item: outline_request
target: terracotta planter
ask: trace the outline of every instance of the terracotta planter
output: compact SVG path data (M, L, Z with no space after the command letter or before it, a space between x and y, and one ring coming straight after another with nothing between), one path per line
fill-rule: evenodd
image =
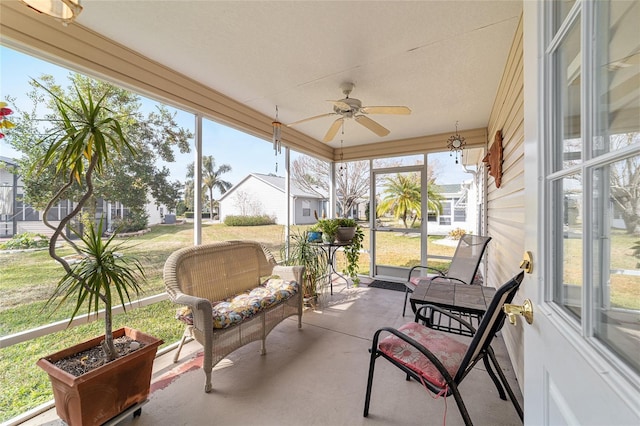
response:
M339 227L337 231L336 237L336 241L341 242L351 242L355 236L356 231L356 227Z
M145 344L143 348L115 360L80 376L76 377L56 367L53 363L61 359L98 345L105 337L98 337L40 359L36 364L47 372L52 383L57 415L69 425L99 425L104 423L134 405L145 401L149 393L152 369L157 348L163 341L131 328L125 327L113 332L114 338L126 335Z

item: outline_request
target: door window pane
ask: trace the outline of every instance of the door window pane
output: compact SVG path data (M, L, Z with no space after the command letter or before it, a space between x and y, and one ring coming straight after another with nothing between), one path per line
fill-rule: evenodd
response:
M555 243L553 259L555 271L554 284L555 282L553 301L564 307L577 318L581 318L582 312L583 259L582 239L582 182L581 175L576 174L554 182L553 201L555 215L554 220L554 239Z
M593 148L593 155L596 156L628 146L640 128L640 25L640 2L619 2L596 2L599 9L598 20L599 32L604 36L599 38L601 45L597 50L596 85L597 118Z
M372 213L375 214L375 243L374 276L401 277L406 278L407 270L412 266L420 264L421 246L421 231L420 227L422 218L421 201L421 171L404 171L400 169L396 172L375 172L375 196Z
M593 269L595 286L594 313L594 335L616 352L635 369L640 370L640 291L640 219L632 212L640 207L640 179L629 179L634 175L640 175L640 154L599 168L594 171L594 213L595 220L593 238Z
M555 8L554 15L554 27L553 25L554 32L558 30L571 9L575 5L575 0L557 0L552 4Z
M553 57L555 71L558 78L553 81L557 115L556 135L554 139L558 141L554 146L555 155L553 167L555 171L566 169L580 162L582 157L581 115L581 55L580 32L580 20L576 20L566 37L560 44Z

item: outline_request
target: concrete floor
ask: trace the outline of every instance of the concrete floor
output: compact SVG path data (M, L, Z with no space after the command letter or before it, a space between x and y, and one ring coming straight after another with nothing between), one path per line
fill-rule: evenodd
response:
M334 296L323 296L321 309L304 311L302 330L297 329L297 317L289 318L275 328L267 338L267 356L259 356L260 342L254 342L236 351L214 368L212 393L204 393L204 374L201 370L201 346L195 342L185 345L178 364L172 364L173 351L157 358L152 381L152 392L139 418L128 416L120 424L137 426L158 425L365 425L462 425L463 421L453 398L436 398L415 381L406 381L403 373L382 358L377 361L369 417L362 417L368 369L370 340L376 329L383 326L399 326L412 318L400 316L404 292L365 287L349 288L334 284ZM459 388L475 425L522 425L511 402L501 400L483 365L478 365ZM521 403L522 399L502 340L499 336L493 344L498 359ZM28 421L23 425L64 425L52 409Z

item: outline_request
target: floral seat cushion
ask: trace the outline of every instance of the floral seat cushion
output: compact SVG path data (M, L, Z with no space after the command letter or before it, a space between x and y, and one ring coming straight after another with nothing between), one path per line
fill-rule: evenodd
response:
M442 363L451 376L455 377L468 347L468 345L452 338L445 333L434 330L417 323L413 322L402 326L398 330L419 343L435 355ZM434 385L443 388L447 385L445 380L433 363L413 346L394 335L390 335L379 342L379 350L412 370Z
M212 310L213 322L213 328L226 328L232 325L238 324L273 305L289 298L298 292L298 284L294 281L285 281L281 279L271 278L261 286L257 287L249 292L241 294L220 302L213 304ZM188 325L193 325L193 315L190 307L183 307L178 310L176 318Z
M421 282L427 282L436 277L441 276L437 274L428 274L426 275L418 276L414 276L410 278L409 282L411 283L413 288L417 287Z

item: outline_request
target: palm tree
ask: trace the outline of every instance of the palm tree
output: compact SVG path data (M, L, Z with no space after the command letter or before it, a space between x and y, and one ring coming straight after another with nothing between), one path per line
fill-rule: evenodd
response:
M231 166L227 164L222 164L216 171L216 165L213 156L204 156L202 160L202 174L203 190L208 188L209 195L210 211L211 219L213 219L214 203L213 192L214 188L219 190L222 195L233 185L229 182L221 179L220 176L223 174L231 171ZM194 178L194 163L188 164L187 173L187 178L192 179Z
M421 217L421 189L418 174L398 174L394 177L386 177L385 182L384 197L377 207L376 212L379 217L388 211L392 210L395 218L402 221L405 227L408 228L414 224L417 219ZM429 210L433 210L442 211L441 196L436 189L433 181L429 181L427 187L428 200L427 205ZM407 218L411 218L411 225L407 224Z
M72 320L81 309L86 308L89 314L97 311L101 302L105 308L105 337L102 347L109 362L118 356L114 343L112 328L112 305L119 299L124 309L126 301L130 301L130 294L138 295L141 289L140 282L144 280L144 271L139 261L124 255L116 244L111 244L115 234L105 243L102 239L102 219L96 230L95 222L91 220L85 234L71 228L85 245L79 245L65 235L64 230L81 211L94 192L94 179L99 180L116 155L126 151L135 157L139 153L124 135L120 121L113 116L113 112L105 106L109 93L105 93L95 102L91 88L75 86L75 98L68 100L36 81L51 97L59 120L57 124L39 143L45 146L46 150L28 172L38 174L53 169L61 183L49 200L43 214L43 223L53 231L49 245L49 255L65 269L65 275L59 281L46 306L59 305L75 297ZM58 224L49 223L49 213L74 187L81 188L81 193L74 207ZM57 252L59 238L63 238L82 260L78 263L72 264Z

